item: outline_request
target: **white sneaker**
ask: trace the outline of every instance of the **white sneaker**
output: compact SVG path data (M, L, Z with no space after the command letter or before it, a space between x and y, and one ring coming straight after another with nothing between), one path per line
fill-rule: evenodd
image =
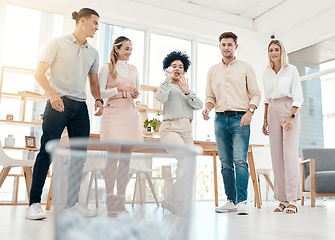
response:
M219 213L232 212L237 211L237 209L235 205L232 201L228 200L230 201L228 201L223 205L222 206L215 209L216 212Z
M237 207L238 215L248 215L247 202L248 201L244 201L239 203L238 202Z
M71 212L79 213L81 215L85 217L95 217L97 215L97 211L93 211L84 206L80 205L82 204L76 203L75 205L67 209Z
M39 203L32 203L26 210L26 219L35 220L40 220L48 218L46 213L42 208L41 204Z

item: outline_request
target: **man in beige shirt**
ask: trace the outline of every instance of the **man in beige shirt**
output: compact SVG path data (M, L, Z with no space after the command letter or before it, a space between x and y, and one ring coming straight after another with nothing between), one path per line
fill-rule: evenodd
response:
M207 78L205 108L202 113L204 120L208 120L210 111L214 108L216 113L214 123L216 140L221 164L221 168L227 201L223 206L216 208L216 212L222 213L223 212L238 211L238 215L247 215L248 211L246 205L249 174L247 160L250 132L250 124L253 114L257 107L260 101L260 94L254 70L248 63L236 59L235 52L238 46L237 41L237 36L231 32L225 32L220 35L219 40L220 44L219 47L223 57L221 62L215 65L209 69Z

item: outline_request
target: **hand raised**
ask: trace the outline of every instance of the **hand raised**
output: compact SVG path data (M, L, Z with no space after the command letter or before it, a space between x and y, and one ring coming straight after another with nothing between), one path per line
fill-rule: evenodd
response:
M171 72L167 71L170 69L166 68L168 69L165 69L165 73L167 78L172 79L173 75L173 67Z
M179 86L183 93L188 94L190 93L189 84L187 77L186 79L184 75L180 75Z

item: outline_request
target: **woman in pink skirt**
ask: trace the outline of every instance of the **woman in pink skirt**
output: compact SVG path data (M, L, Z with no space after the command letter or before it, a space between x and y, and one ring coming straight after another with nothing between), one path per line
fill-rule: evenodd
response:
M269 63L264 72L263 77L265 93L265 103L264 122L262 130L264 135L269 135L271 154L274 176L274 198L279 201L279 206L273 211L278 212L295 213L298 211L296 202L301 199L300 173L299 166L299 155L298 148L300 128L300 117L299 110L303 102L303 96L301 82L299 78L299 74L296 67L288 63L286 52L282 43L277 40L272 40L268 46L268 51Z
M99 82L102 99L107 99L104 108L104 112L101 119L101 132L100 134L101 140L105 140L117 142L138 141L143 141L143 140L136 103L133 101L138 97L140 88L138 74L136 67L127 63L132 52L132 44L130 40L124 36L120 36L114 42L110 58L111 62L103 65L100 70L99 75ZM127 212L125 208L125 193L128 180L130 156L132 151L132 147L113 146L108 148L108 153L106 167L104 173L106 187L107 197L106 207L108 216L116 216L123 212ZM129 158L122 158L118 159L116 156L121 153L123 156L129 154ZM114 188L116 182L116 196L114 193Z

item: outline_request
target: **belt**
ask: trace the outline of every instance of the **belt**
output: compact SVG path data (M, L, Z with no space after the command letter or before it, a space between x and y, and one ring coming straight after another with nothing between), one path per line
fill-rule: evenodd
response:
M232 116L243 115L247 112L245 111L227 111L223 112L216 112L216 114L227 116Z

